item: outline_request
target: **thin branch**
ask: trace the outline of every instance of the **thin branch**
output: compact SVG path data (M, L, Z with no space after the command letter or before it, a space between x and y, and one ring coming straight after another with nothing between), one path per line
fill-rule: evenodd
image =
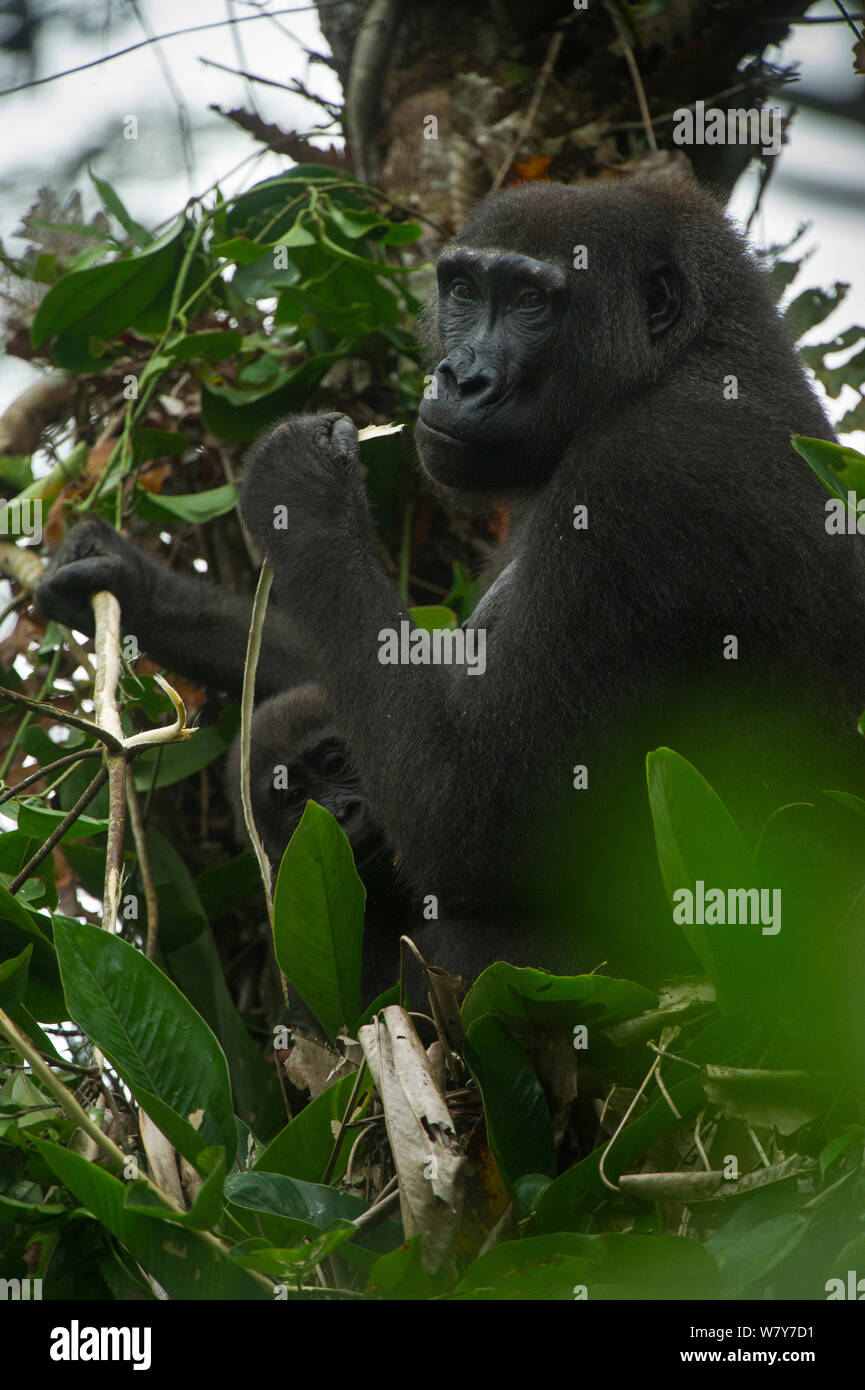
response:
M850 15L840 0L834 0L836 6L844 20L852 31L858 42L863 42L863 34L857 30L854 20L854 16ZM857 15L855 18L861 21L864 16Z
M259 656L268 597L274 575L269 563L265 559L260 572L253 605L244 670L241 705L240 757L241 801L247 830L258 861L264 889L269 921L273 926L273 902L271 888L271 868L255 824L251 799L250 776L250 739L255 687L255 677Z
M126 755L123 749L123 732L116 700L116 692L120 671L120 608L117 598L105 589L91 595L91 605L95 619L94 647L97 665L94 699L96 718L120 742L121 750L108 755L109 799L108 830L102 916L102 927L112 931L119 901L126 808Z
M78 729L92 736L102 743L112 753L121 753L124 748L123 743L112 734L87 719L65 711L49 703L33 699L4 687L0 687L0 701L4 700L21 705L35 713L44 715L58 722Z
M83 794L66 814L46 841L25 865L9 886L10 893L14 895L26 880L52 851L104 784L108 776L107 768L102 766Z
M564 38L564 32L560 30L553 34L528 107L511 149L499 168L489 191L495 192L499 189L520 148L527 138L535 120L543 94L557 60Z
M16 797L29 787L56 771L84 760L102 756L102 749L93 747L76 751L38 768L32 773L13 786L9 787L0 794L0 805Z
M12 94L52 82L68 76L100 66L147 46L172 38L225 27L229 20L222 20L183 28L146 38L110 54L41 78L36 78L1 91L0 97ZM325 4L341 4L344 0L318 0L318 3L237 17L236 23L244 23L262 19L271 19L280 15L301 13L319 9Z
M147 929L145 948L145 957L150 960L154 959L158 935L158 898L147 849L145 829L137 793L134 782L134 768L129 764L126 774L126 793L130 824L133 834L146 905Z
M639 70L629 38L620 17L614 10L610 10L630 73L641 115L642 125L650 150L654 153L658 148L644 88Z

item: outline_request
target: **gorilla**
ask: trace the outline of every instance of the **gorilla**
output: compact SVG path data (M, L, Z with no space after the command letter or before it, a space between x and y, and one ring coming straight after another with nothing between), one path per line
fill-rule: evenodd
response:
M388 977L391 984L396 979L400 933L412 927L412 906L398 882L391 852L373 814L345 741L335 727L321 690L311 683L291 689L256 706L251 727L250 787L253 815L275 879L285 849L301 819L306 803L312 799L332 814L348 838L366 893L364 944L364 995L371 1000L382 991L375 986ZM239 837L246 835L240 795L240 755L237 741L229 752L228 779Z
M510 499L519 515L512 560L472 623L490 617L485 674L428 662L410 630L400 661L382 663L382 637L405 631L408 615L376 556L375 533L360 479L355 428L345 416L298 417L278 424L248 452L241 495L244 522L273 565L275 591L350 746L376 814L414 892L437 897L444 921L463 918L458 940L449 928L428 933L456 969L467 955L508 958L541 916L557 940L535 936L537 965L553 964L559 945L572 967L619 959L617 932L660 964L672 936L669 909L650 903L652 841L643 767L646 751L667 743L696 765L753 836L773 809L829 784L862 786L854 723L865 701L865 649L859 637L865 578L859 538L827 535L824 490L789 445L791 432L832 439L832 429L803 372L761 272L713 199L689 182L658 179L568 187L549 183L511 188L484 200L438 260L438 299L426 331L434 378L421 406L416 441L422 469L455 505L484 506Z
M488 636L484 674L432 660L383 567L359 469L355 427L345 415L297 416L275 426L248 451L241 496L243 519L274 570L274 593L257 688L259 698L312 679L321 689L383 839L397 854L405 890L439 909L415 936L427 959L469 976L497 957L557 969L592 969L603 961L637 976L683 963L654 860L644 769L646 751L666 743L694 762L753 837L774 808L828 785L862 787L854 724L865 700L865 650L860 640L865 574L858 538L826 534L824 490L789 445L791 432L833 438L748 246L708 195L689 181L655 178L572 186L533 183L486 198L438 259L438 295L424 327L432 379L421 406L415 439L422 469L452 506L485 511L505 500L515 518L509 560L467 623ZM119 594L125 623L159 660L230 689L238 686L246 611L171 575L171 602L149 569L131 578L115 542L76 554L76 528L37 597L46 612L79 628L87 595L104 586ZM184 606L199 636L192 649L169 632ZM267 731L279 738L278 704Z
M123 632L135 635L140 651L168 669L184 675L210 689L239 700L242 689L247 639L252 609L251 600L226 591L205 580L177 574L161 566L97 516L81 522L67 533L36 591L37 605L46 616L92 637L95 622L89 600L97 590L112 591L121 605ZM271 604L266 617L256 677L256 699L266 699L310 678L310 669L298 653L287 616Z

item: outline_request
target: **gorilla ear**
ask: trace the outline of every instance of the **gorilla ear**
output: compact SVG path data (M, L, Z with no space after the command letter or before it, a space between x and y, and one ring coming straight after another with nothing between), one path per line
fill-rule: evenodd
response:
M667 330L675 321L679 315L681 304L681 293L678 275L672 266L665 264L658 267L652 272L647 293L648 326L650 334L654 337Z

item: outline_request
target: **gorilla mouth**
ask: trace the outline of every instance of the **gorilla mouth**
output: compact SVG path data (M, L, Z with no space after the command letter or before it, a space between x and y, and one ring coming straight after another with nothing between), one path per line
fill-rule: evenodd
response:
M464 436L460 436L430 425L419 413L418 422L426 432L439 438L449 443L464 445L468 445L473 442Z

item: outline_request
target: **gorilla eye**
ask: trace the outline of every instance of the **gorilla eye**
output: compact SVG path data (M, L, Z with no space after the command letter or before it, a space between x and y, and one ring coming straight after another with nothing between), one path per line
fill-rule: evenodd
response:
M450 295L456 299L468 302L476 300L477 296L474 286L466 280L462 280L458 279L453 282L450 288Z
M340 776L346 769L347 763L344 755L339 749L333 749L326 754L322 760L321 766L323 775L328 778L334 778Z
M292 784L290 786L276 790L276 797L283 805L295 807L305 804L309 797L309 791L306 786L299 784Z
M523 309L533 309L542 307L546 301L545 295L540 291L532 289L526 289L521 292L516 301L516 307Z

